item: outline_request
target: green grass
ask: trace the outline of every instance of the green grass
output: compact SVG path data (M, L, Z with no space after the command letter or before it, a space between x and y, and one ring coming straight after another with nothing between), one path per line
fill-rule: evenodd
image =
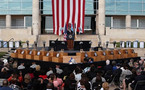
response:
M7 53L5 52L0 52L0 58L2 58L2 56L3 56Z

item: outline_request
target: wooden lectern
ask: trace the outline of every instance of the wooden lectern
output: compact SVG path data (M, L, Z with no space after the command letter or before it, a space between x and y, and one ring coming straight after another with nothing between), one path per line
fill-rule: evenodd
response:
M72 50L74 47L74 34L72 33L71 35L71 33L67 35L67 46L68 50Z

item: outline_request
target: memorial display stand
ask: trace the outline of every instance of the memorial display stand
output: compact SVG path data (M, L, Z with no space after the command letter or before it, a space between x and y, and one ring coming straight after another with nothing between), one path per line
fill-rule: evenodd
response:
M114 59L121 59L121 54L119 54L119 51L115 49L114 51L113 49Z
M128 54L128 51L124 49L122 49L120 50L121 54L121 57L126 58L132 57Z
M28 54L26 55L26 59L34 59L34 55L38 54L37 53L36 49L33 49L32 52L32 54Z
M137 53L135 53L133 49L128 49L128 54L132 57L137 57L138 56Z
M48 52L46 52L46 53L43 57L43 61L47 61L51 62L52 61L52 57L55 57L57 53L58 52L56 52L52 50ZM49 53L48 57L47 54L47 53Z
M104 55L102 50L96 52L98 56L100 56L102 61L106 60L106 56Z
M21 48L15 50L17 51L13 53L11 53L11 57L14 58L18 58L18 54L20 54L22 50Z
M113 51L107 50L105 51L106 55L106 59L107 59L111 60L115 58L112 56L114 56L111 52Z
M97 56L99 55L95 56L92 56L92 57L94 60L94 62L99 61L101 61L101 56ZM95 52L96 54L98 53L96 52Z
M26 55L30 53L28 52L31 50L26 49L22 51L20 52L22 53L18 54L18 58L25 59L26 59Z

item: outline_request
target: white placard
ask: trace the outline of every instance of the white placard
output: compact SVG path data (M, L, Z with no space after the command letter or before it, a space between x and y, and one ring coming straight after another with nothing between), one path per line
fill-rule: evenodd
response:
M13 52L16 53L18 51L16 50Z
M13 41L9 42L9 47L12 48L13 48L13 42L11 42Z
M15 43L15 47L18 48L20 46L19 41L16 41Z
M98 56L96 52L95 51L94 56Z
M118 51L119 54L122 54L120 53L122 52Z
M133 48L138 48L138 43L139 42L135 41L133 43Z
M21 54L24 54L24 51L22 51Z
M6 48L8 47L6 46L8 46L6 41L3 42L3 47Z
M49 56L49 53L47 53L46 56Z
M140 48L144 48L144 42L140 42Z
M103 53L104 57L106 54L104 51Z
M38 57L40 54L40 52L37 52Z
M32 52L32 51L30 51L29 53L31 56Z
M59 53L57 53L56 57L59 57Z
M89 54L85 53L85 57L88 57L88 55Z

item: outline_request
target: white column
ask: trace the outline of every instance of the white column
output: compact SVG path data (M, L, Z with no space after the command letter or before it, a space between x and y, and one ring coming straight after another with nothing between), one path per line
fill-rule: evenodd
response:
M41 26L41 22L40 19L41 21L40 16L39 4L39 0L33 0L33 4L32 13L32 25L33 31L33 35L39 35L41 31L40 24Z
M10 28L11 26L11 15L6 15L6 28Z
M98 27L99 33L100 35L104 35L105 29L105 0L97 0L99 1L98 4L99 2L98 15Z
M130 29L131 27L131 15L127 15L126 18L126 29Z

